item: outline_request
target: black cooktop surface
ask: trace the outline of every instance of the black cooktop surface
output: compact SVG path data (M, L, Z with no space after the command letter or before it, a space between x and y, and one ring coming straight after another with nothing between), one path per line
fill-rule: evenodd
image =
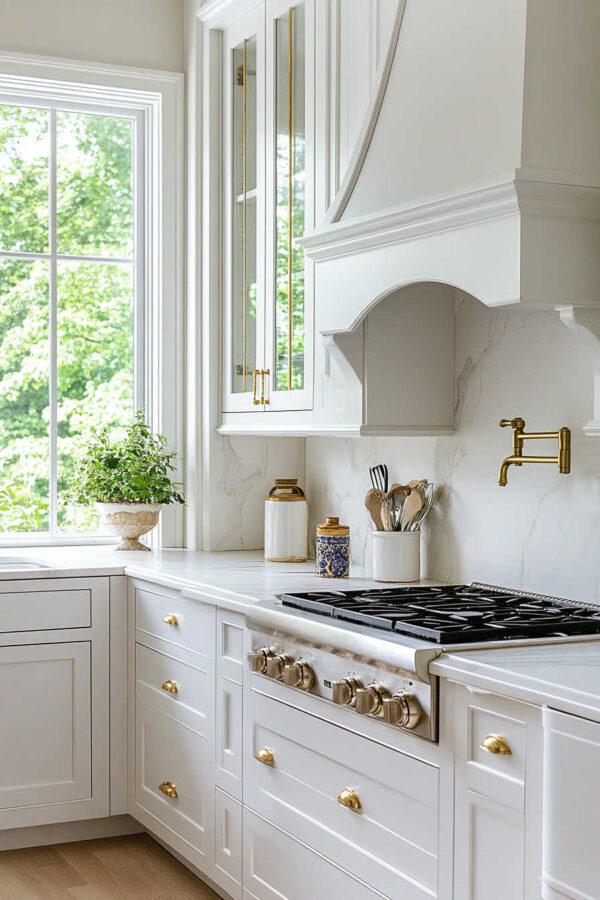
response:
M460 643L526 639L600 633L600 607L592 605L587 606L547 596L519 592L476 583L471 585L397 587L369 590L327 591L282 594L282 605L335 619L402 634L437 643Z

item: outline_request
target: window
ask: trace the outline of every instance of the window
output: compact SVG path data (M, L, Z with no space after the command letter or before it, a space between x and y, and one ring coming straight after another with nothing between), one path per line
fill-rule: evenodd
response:
M137 117L115 111L89 111L74 104L47 103L42 105L33 98L30 103L0 102L0 532L41 533L51 536L96 533L98 524L94 509L74 507L68 500L75 460L92 429L98 425L121 426L131 419L140 391L135 382L135 326L140 323L135 310L144 288L138 263L140 230L136 218L138 183L135 158Z

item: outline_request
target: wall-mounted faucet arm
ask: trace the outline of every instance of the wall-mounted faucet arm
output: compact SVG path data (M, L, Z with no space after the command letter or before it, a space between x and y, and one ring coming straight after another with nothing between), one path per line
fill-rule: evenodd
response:
M558 431L548 432L525 433L525 421L521 417L510 420L502 419L499 423L501 427L513 427L513 454L505 459L501 463L498 482L500 486L507 486L508 468L512 465L520 466L524 463L539 464L550 463L557 464L560 474L566 474L570 473L571 449L571 433L569 428L561 427ZM559 448L558 456L523 456L523 442L530 439L534 440L545 439L558 439Z

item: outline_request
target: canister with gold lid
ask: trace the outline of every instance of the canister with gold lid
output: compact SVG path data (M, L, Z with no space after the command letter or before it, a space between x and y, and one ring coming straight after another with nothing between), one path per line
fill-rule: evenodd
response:
M281 478L276 480L265 501L265 559L274 562L302 562L308 559L308 545L307 532L308 514L306 497L296 478Z
M316 574L322 577L345 577L349 576L350 558L350 526L340 524L339 517L329 515L322 524L317 525L316 532Z

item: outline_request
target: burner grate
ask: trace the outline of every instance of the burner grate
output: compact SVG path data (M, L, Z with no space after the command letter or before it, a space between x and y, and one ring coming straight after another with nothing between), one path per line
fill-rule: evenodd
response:
M404 634L437 643L463 643L566 636L600 633L600 607L570 602L542 595L522 593L487 585L474 584L452 586L391 588L367 590L329 591L284 594L281 598L283 605L311 613L399 634Z

